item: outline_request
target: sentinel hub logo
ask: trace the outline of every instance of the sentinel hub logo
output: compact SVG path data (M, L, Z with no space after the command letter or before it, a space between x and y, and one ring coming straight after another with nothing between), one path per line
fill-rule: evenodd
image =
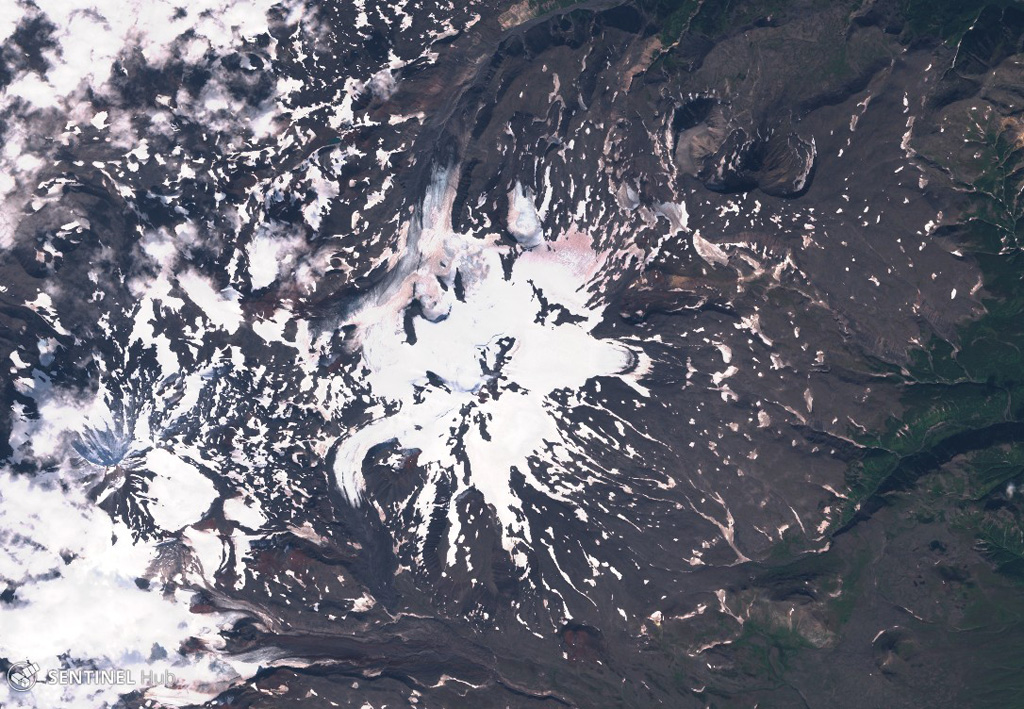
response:
M31 690L35 685L37 681L37 676L40 669L38 665L29 661L24 661L13 664L9 669L7 675L7 679L10 686L14 691L21 692L25 692Z
M103 670L83 669L57 669L47 671L41 680L39 676L40 668L38 664L26 660L12 665L7 672L7 682L13 690L19 692L28 692L39 682L52 685L73 685L134 686L138 684L145 686L163 685L169 687L173 686L176 678L173 673L166 671L160 672L145 670L141 671L137 682L130 669L107 669Z

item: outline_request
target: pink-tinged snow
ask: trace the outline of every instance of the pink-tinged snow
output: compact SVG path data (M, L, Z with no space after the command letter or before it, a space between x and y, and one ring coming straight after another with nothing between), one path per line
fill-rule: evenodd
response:
M605 305L593 287L606 264L606 255L594 249L591 237L575 228L550 240L538 239L528 251L504 245L497 234L455 234L450 223L457 170L440 170L407 232L407 245L390 282L353 315L371 393L382 402L400 405L396 413L379 417L341 440L333 463L338 485L350 503L359 504L365 489L360 464L371 447L396 438L404 448L420 449L419 463L435 473L448 469L459 470L457 494L475 487L496 510L506 551L513 552L517 539L529 545L532 536L511 481L513 467L533 486L558 500L561 494L538 481L531 471L531 458L557 466L572 456L572 444L563 433L565 418L550 395L557 391L577 392L591 378L621 376L634 386L642 353L619 341L594 336ZM525 191L514 196L516 227L532 233L540 224ZM414 319L416 342L410 345L403 327L404 308L418 298L427 317ZM465 479L453 450L455 432L466 421L470 426L462 438L469 469ZM427 521L433 500L432 481L418 497L423 519ZM458 270L465 287L465 301L456 299L454 282ZM456 541L461 527L452 506L450 540ZM509 278L503 271L501 257L515 250ZM429 385L428 371L443 380L445 388ZM495 381L503 343L511 343ZM552 308L545 316L539 290ZM573 316L559 322L559 307Z

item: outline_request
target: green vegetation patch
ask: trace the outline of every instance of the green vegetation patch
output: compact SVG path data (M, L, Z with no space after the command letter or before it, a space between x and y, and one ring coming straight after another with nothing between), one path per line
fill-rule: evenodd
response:
M980 547L1000 571L1024 580L1024 520L1014 504L1008 504L1024 471L1024 287L1024 251L1020 242L1024 216L1024 146L1016 125L994 118L992 113L974 112L967 123L971 125L961 157L951 156L941 163L969 199L961 240L977 259L985 285L985 315L962 326L953 342L934 337L927 347L913 353L902 383L903 411L875 435L855 434L866 450L850 472L851 496L836 527L840 529L884 502L887 495L909 488L922 476L955 459L962 459L966 476L957 490L943 490L963 498L957 524L974 531Z
M951 45L957 44L972 25L986 8L1000 9L1017 4L1014 0L999 0L995 2L988 0L903 0L902 12L906 22L905 35L909 38L930 37L940 39Z

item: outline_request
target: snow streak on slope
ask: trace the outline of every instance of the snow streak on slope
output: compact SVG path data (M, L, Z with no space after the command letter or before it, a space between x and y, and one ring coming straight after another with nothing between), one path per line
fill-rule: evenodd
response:
M560 490L542 483L532 472L538 463L560 468L570 457L587 457L562 432L569 425L566 409L551 398L554 392L576 392L591 378L614 376L633 382L642 372L643 353L620 342L595 337L592 332L601 320L604 302L590 290L604 268L606 255L594 250L591 238L576 227L550 241L530 240L528 250L501 244L499 235L454 233L450 219L458 170L438 169L406 234L407 246L390 280L358 309L350 322L356 326L370 391L382 401L375 419L343 437L335 453L334 470L344 495L355 504L363 494L362 462L373 447L391 440L418 452L418 462L430 472L425 488L414 492L424 538L437 487L449 475L456 481L452 499L474 487L495 510L505 550L512 553L518 540L532 547L531 531L511 482L520 475L528 485L555 499L564 499ZM453 505L449 507L449 564L454 563L461 526ZM523 212L533 207L519 190L517 223L539 224L536 216L524 217ZM415 302L420 312L407 326L403 322ZM514 553L516 563L525 566L526 554Z

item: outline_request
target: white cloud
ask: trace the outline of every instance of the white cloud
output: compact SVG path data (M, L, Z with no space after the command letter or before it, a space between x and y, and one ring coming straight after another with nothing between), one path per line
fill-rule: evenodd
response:
M305 243L301 237L293 236L279 236L269 231L261 231L255 235L247 248L247 253L249 261L249 272L253 289L263 288L273 283L278 277L282 268L293 265L296 258L296 253Z
M168 598L156 590L141 590L134 579L145 576L160 553L154 544L134 542L131 531L83 498L80 490L66 491L52 483L46 485L0 470L0 578L18 584L16 604L0 606L0 656L30 660L40 665L42 672L61 667L60 656L67 654L72 661L92 661L100 668L128 669L138 681L142 670L174 673L182 685L170 698L172 707L203 698L237 680L238 673L212 653L185 659L175 651L189 637L201 638L212 648L224 646L218 631L233 618L224 614L196 614L189 611L190 592L179 592ZM7 707L96 707L115 700L125 687L36 685L30 693L8 693L6 681L0 690L0 699ZM166 656L150 656L155 647L165 650Z

